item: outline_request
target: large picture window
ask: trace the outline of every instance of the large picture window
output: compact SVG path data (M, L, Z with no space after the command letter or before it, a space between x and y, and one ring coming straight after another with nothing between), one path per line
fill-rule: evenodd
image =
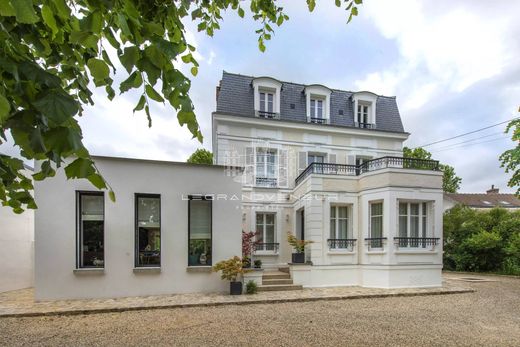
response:
M77 200L78 221L77 230L77 268L104 268L104 194L101 192L77 192L76 200Z
M188 266L212 266L212 199L204 196L190 196L188 209L189 211L189 247Z
M135 201L136 236L136 248L135 267L156 267L161 265L161 208L160 195L152 194L135 194Z
M419 238L425 238L427 234L428 223L427 210L427 203L425 202L420 203L406 202L399 202L399 238L411 238L411 240L401 240L400 245L401 247L405 246L414 247L425 246L425 243L420 242Z

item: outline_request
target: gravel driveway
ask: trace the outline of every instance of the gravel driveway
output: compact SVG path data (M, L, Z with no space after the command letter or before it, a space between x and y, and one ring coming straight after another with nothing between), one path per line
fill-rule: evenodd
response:
M407 346L520 346L520 279L489 276L477 276L494 281L476 283L460 282L477 290L476 293L414 297L403 297L333 301L191 308L70 316L0 319L0 346L28 345L63 346L159 346L166 345L189 346L269 346L343 346L347 345L382 346L394 345ZM450 278L465 277L469 275L448 274Z

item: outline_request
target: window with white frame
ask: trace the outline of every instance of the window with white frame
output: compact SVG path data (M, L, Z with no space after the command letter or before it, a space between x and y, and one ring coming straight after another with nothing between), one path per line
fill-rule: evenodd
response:
M310 110L311 122L322 123L325 117L324 116L324 110L323 105L324 101L322 99L312 98L310 100Z
M256 184L257 186L272 187L277 187L277 162L276 164L277 156L277 150L268 148L256 148L256 166L255 170Z
M398 243L399 247L425 247L426 243L420 240L426 238L428 227L428 203L424 202L399 202L399 218L398 222L399 226L399 234Z
M369 246L372 248L382 248L383 234L383 202L371 202L369 205L369 219L370 219L369 223L370 225L369 229L370 233L369 238Z
M76 201L78 214L77 237L77 268L104 268L104 196L103 192L78 192Z
M259 114L262 115L267 115L274 114L274 98L275 96L273 92L265 91L260 91L259 96L260 94L260 105Z
M363 124L368 124L370 123L369 118L369 105L360 103L358 103L357 118L357 120L360 125Z
M354 246L351 237L352 233L350 225L351 214L351 210L350 206L339 206L331 205L330 210L330 232L329 247L332 249L350 249Z
M277 247L278 245L275 241L275 213L269 212L256 212L256 242L257 240L256 249L258 251L277 251Z

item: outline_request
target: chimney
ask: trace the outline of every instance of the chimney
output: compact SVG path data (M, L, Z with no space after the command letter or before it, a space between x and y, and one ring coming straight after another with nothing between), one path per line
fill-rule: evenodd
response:
M216 100L218 103L218 99L221 87L221 82L223 81L220 81L218 86L216 86Z
M493 184L491 187L491 189L487 190L486 193L489 194L498 194L499 192L499 188L495 188Z

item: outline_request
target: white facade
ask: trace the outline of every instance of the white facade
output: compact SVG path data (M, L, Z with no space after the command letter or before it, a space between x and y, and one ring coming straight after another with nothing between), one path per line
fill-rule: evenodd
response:
M0 275L0 292L18 289L27 288L33 286L34 266L34 210L27 210L20 214L15 214L10 207L0 206L0 262L1 266Z
M198 217L188 218L188 196L212 196L211 221L212 264L241 253L241 213L239 200L230 198L241 194L241 186L223 167L191 164L100 157L95 157L97 166L116 194L115 204L104 192L104 251L103 264L96 268L82 268L78 261L78 192L97 191L87 180L66 180L62 171L58 171L56 176L35 184L35 194L38 207L35 218L36 230L36 245L35 292L37 300L50 299L116 297L194 292L212 292L228 290L229 283L221 280L218 274L211 272L210 264L203 266L189 266L188 233L189 223L196 224ZM136 226L136 204L136 193L160 195L160 265L141 267L136 266L137 253L141 259L142 252L136 252ZM98 258L97 265L101 264Z

